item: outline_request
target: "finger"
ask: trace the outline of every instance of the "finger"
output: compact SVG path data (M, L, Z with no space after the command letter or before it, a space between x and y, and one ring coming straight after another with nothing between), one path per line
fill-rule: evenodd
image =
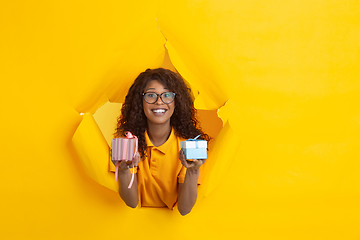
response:
M128 168L126 161L122 160L124 161L120 161L119 166L120 169L124 170Z
M188 167L186 168L194 168L196 166L194 162L193 161L189 163L188 162Z
M201 167L204 163L205 165L206 159L201 159L201 165L200 165Z
M127 166L131 166L133 163L134 162L130 160L126 160L126 164Z
M138 165L140 161L140 157L139 153L136 153L135 155L134 162L134 166L138 166Z
M181 160L185 159L185 156L183 151L182 148L179 152L179 159Z
M182 162L184 158L184 156L183 152L181 149L179 152L179 158Z
M194 159L193 162L193 167L197 167L201 166L201 164L200 160L196 159Z
M187 168L189 167L189 165L187 161L185 160L181 160L182 165Z
M203 161L200 159L193 159L191 163L190 165L189 163L189 167L198 168L203 164Z
M185 156L183 150L180 150L179 154L179 158L181 162L184 167L188 168L188 164L185 158Z

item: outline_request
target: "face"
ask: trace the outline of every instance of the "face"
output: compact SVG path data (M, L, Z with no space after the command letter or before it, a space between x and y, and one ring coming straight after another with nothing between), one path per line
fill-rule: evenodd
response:
M145 114L147 118L148 124L157 124L161 125L162 124L166 125L169 124L170 126L170 119L173 114L175 106L175 101L169 104L165 104L161 99L160 96L159 96L156 102L152 104L147 103L143 97L143 109ZM161 94L165 92L169 92L170 90L168 89L158 81L156 80L151 80L146 86L143 93L147 93L152 92L157 94Z

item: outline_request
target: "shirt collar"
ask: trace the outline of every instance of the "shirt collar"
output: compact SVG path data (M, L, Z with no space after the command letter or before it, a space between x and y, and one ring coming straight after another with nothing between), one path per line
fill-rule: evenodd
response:
M176 137L174 129L172 127L171 132L171 133L169 137L165 143L160 146L156 147L154 146L149 137L147 133L147 131L145 131L145 141L147 145L147 147L152 147L158 150L164 154L166 154L167 149L171 146L172 142L176 140Z

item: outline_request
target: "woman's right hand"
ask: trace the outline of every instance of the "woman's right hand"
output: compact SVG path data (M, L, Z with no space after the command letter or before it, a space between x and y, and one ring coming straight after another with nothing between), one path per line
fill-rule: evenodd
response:
M128 169L133 167L137 167L141 159L140 160L140 156L138 152L135 155L135 156L132 161L120 161L119 165L119 169L120 171L124 171Z

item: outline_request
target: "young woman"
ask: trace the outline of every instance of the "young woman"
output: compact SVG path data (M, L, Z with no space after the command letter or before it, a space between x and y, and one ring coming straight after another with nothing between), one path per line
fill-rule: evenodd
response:
M127 131L138 137L138 148L139 152L132 161L121 161L118 172L119 183L119 192L121 197L128 206L135 208L140 200L141 207L167 207L171 210L177 204L180 214L185 215L189 213L196 202L199 173L200 166L205 163L206 159L187 161L180 147L180 141L195 137L200 135L199 139L210 140L209 136L200 129L196 116L196 112L191 96L191 91L186 85L180 75L167 69L159 68L157 69L148 69L138 76L130 88L122 107L116 130L115 137L123 137ZM128 188L132 173L136 174L132 187ZM130 168L134 164L136 168Z

